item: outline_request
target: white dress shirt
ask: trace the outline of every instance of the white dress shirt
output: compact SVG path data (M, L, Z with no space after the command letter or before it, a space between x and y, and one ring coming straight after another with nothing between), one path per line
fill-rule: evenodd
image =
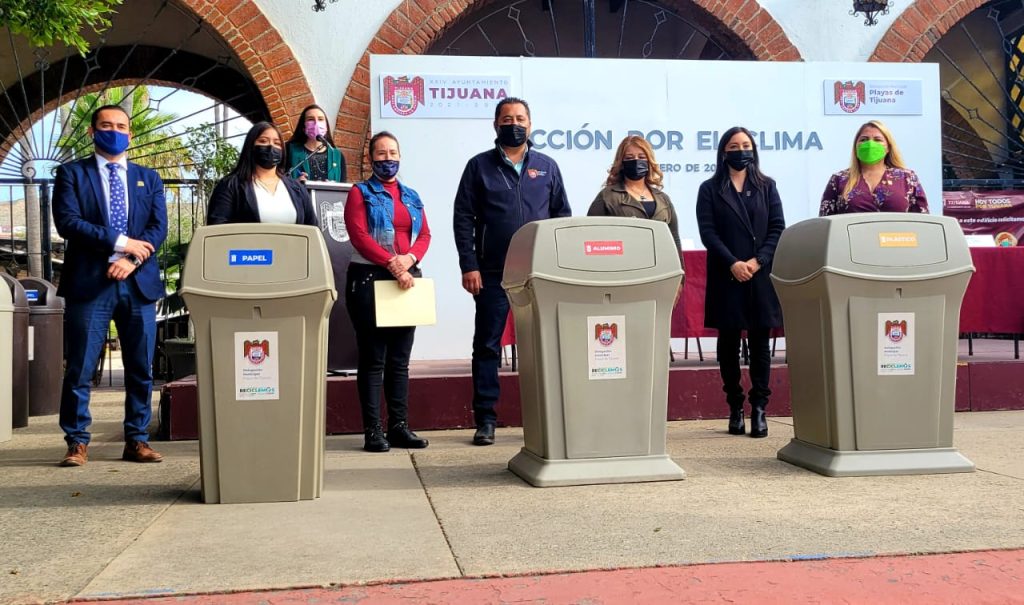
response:
M297 219L297 212L287 188L283 182L278 182L276 189L273 193L268 192L260 183L254 181L253 186L256 198L258 211L261 223L295 224Z
M109 180L110 174L108 165L111 161L97 154L94 155L97 163L102 185L107 217L110 217L110 184ZM130 198L128 186L127 167L127 161L126 156L122 156L119 160L115 162L119 165L118 174L123 186L125 193L125 203L126 215L129 210ZM120 234L114 246L115 252L109 259L112 263L124 256L124 249L127 243L128 238L126 234Z

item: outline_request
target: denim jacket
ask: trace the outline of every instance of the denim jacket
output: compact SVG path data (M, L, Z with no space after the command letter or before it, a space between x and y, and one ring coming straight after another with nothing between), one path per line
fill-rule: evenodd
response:
M367 208L367 225L369 233L378 244L387 251L397 252L394 248L395 235L393 221L394 212L393 205L393 199L376 177L372 176L369 180L356 184L362 194ZM398 182L401 201L408 211L411 219L410 247L415 242L423 226L423 205L418 193Z

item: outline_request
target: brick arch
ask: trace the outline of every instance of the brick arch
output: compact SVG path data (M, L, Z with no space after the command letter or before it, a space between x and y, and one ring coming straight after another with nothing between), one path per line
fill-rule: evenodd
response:
M951 28L973 11L986 4L989 0L914 0L895 20L880 40L869 60L879 62L921 62L925 56Z
M355 69L335 121L335 137L350 167L363 166L363 155L369 134L371 108L369 58L371 54L421 54L466 12L475 6L485 4L488 0L405 0L390 14L371 41ZM717 30L733 34L757 60L793 61L802 60L800 53L770 13L761 6L758 0L665 0L664 4L674 9L697 7L718 26Z
M313 96L308 83L299 63L291 49L254 0L177 0L180 4L193 12L211 26L219 34L238 57L246 71L262 94L272 120L282 131L285 136L289 136L294 119L306 105L313 103Z

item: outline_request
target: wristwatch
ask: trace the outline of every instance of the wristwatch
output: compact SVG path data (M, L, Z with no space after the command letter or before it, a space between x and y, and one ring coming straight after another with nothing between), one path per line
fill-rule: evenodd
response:
M125 256L135 267L140 267L143 262L133 255L129 254Z

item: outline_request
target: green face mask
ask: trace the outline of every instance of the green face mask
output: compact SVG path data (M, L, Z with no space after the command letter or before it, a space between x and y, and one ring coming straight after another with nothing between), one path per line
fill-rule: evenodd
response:
M856 156L862 163L870 165L876 164L884 159L887 153L886 146L879 142L872 140L867 140L858 144L856 148Z

